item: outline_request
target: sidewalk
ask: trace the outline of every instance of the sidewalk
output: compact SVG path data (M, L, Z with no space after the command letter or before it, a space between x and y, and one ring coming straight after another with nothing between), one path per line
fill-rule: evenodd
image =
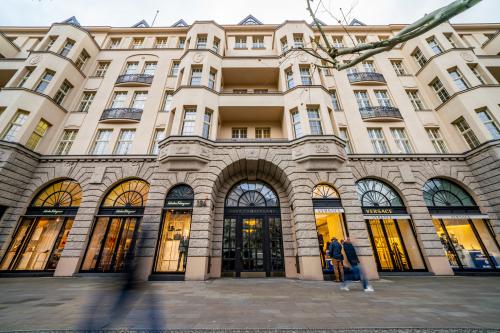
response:
M412 327L417 328L500 328L500 277L391 277L373 283L375 293L364 293L358 284L352 286L350 292L340 292L339 285L331 282L320 282L279 279L224 279L201 282L148 282L129 311L119 316L123 321L106 327L111 328L147 329L151 327L150 313L161 316L164 329L270 328L327 329ZM0 278L0 331L74 329L90 317L96 318L104 323L109 323L109 308L116 299L116 278Z

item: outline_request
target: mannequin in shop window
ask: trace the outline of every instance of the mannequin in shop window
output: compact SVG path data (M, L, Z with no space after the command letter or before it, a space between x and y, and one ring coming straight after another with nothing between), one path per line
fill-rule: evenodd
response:
M185 271L187 259L187 253L189 244L189 240L187 236L185 234L181 240L180 239L178 250L179 254L178 259L177 271L181 270L180 269L181 259L182 261L182 271Z

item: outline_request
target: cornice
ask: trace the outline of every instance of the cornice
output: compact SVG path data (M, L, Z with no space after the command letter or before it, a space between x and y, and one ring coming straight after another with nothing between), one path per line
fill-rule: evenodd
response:
M418 76L427 66L429 64L435 59L440 57L448 53L456 51L470 51L474 53L472 47L468 47L470 48L454 48L448 49L438 54L436 54L429 58L425 64L416 72L415 76Z
M156 162L157 159L157 155L44 155L40 157L40 162L95 162L99 163L106 162Z
M285 91L279 91L273 92L266 94L254 94L246 93L248 94L235 93L219 92L215 90L211 89L206 86L202 85L193 86L187 85L181 85L171 94L176 95L180 91L184 89L203 89L220 96L236 95L237 96L268 96L266 95L282 96L286 95L296 90L301 89L322 89L325 93L330 94L330 91L322 85L298 85Z
M35 51L31 50L33 51L29 51L30 55L33 54L50 54L54 56L58 57L69 62L81 75L85 80L86 76L76 65L72 59L66 57L54 52L50 51Z
M442 108L446 105L457 96L477 89L484 88L499 88L500 86L500 84L482 84L457 92L450 96L450 98L446 101L442 103L437 107L434 109L437 111Z
M19 47L12 42L4 33L0 31L0 36L1 36L12 46L19 52L20 52L20 51Z
M51 97L47 95L25 88L17 87L5 87L0 89L0 92L5 90L6 91L24 91L33 94L43 97L47 98L49 100L56 106L63 111L63 112L68 113L68 110L67 110L63 107L55 102L55 100Z

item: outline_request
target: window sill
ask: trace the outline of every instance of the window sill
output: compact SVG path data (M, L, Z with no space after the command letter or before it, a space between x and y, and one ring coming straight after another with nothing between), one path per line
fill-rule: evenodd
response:
M233 49L238 50L248 50L248 47L236 47Z

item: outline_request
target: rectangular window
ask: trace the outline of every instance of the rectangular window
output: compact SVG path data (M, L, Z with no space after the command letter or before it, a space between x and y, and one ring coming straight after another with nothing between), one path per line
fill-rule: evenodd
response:
M480 83L481 84L486 84L486 83L480 71L480 66L477 64L469 64L469 67L473 73Z
M73 47L75 43L73 40L69 39L67 39L63 47L59 53L62 56L67 57L67 56Z
M436 78L431 84L431 85L433 89L436 93L441 101L442 102L444 103L445 102L450 98L449 94L439 79Z
M458 69L458 68L448 70L448 71L455 84L460 92L469 88L469 84L468 83L465 79L462 74Z
M172 76L177 77L179 70L180 65L180 61L173 61L172 64L170 74Z
M428 39L427 38L427 42L430 47L434 53L434 54L438 55L438 54L442 53L442 49L440 45L435 38L436 37L432 37Z
M407 134L404 128L391 128L391 132L397 146L398 146L400 154L401 153L409 154L413 153L413 150L410 141L407 136Z
M110 108L121 108L125 107L125 101L127 96L127 92L121 91L119 92L115 92Z
M151 148L151 152L149 152L153 155L157 155L159 152L159 142L165 138L165 129L161 128L157 128L154 133L153 144Z
M371 107L371 103L369 99L367 91L354 91L355 96L359 109L362 109Z
M412 56L420 66L421 67L423 67L427 62L427 60L419 48L416 48L412 54Z
M389 36L383 35L379 36L378 37L379 41L385 41L389 39Z
M247 48L246 44L247 38L246 36L236 36L235 39L235 48L238 49L243 49Z
M294 48L302 48L304 47L304 43L303 36L302 34L293 34L294 46Z
M217 72L215 69L211 69L209 75L208 88L213 89L215 89L216 80L216 76Z
M19 82L17 86L17 87L21 88L24 87L25 82L26 82L33 72L34 68L28 67L26 67L24 71L26 71L25 72L23 76Z
M215 53L219 53L220 45L220 39L216 37L215 36L213 42L213 46L212 48Z
M163 109L162 111L167 112L169 112L171 109L173 97L173 95L172 91L166 91L164 96Z
M135 74L138 72L138 68L139 64L138 62L127 62L125 70L124 75L130 75Z
M407 75L407 73L403 65L403 61L401 60L391 60L391 63L393 68L395 72L398 76L403 76Z
M364 36L357 36L355 37L358 44L362 44L366 43L366 37Z
M425 110L425 107L423 103L419 93L418 90L406 90L407 95L415 111L420 111Z
M109 67L110 63L109 61L99 61L94 76L99 77L104 77Z
M64 130L55 152L56 155L67 155L69 152L78 132L78 130L74 129L67 129L65 130Z
M177 47L181 49L184 49L185 45L185 41L186 41L185 37L179 37L178 41L178 45Z
M196 47L198 49L205 49L207 46L207 35L199 35L197 36Z
M331 90L330 93L332 103L334 112L335 111L342 111L342 108L339 100L338 97L336 90Z
M55 104L61 105L65 98L73 87L69 81L65 80L64 80L56 94L54 98L54 101L57 103Z
M202 136L203 137L207 139L208 139L210 135L211 123L213 111L208 109L206 109L204 115L203 123Z
M341 36L332 36L332 42L333 40L332 46L336 48L343 48L344 46L343 41L343 37Z
M144 38L133 38L132 43L132 47L130 48L135 49L143 48L142 47L144 41Z
M155 40L155 48L167 48L168 37L157 37Z
M143 110L147 98L148 92L144 91L134 92L133 102L132 100L131 108L135 109L139 109Z
M48 122L43 119L41 119L38 123L35 129L29 138L26 144L27 149L35 150L43 137L50 126Z
M117 155L126 155L128 152L133 141L135 134L135 129L122 129L120 132L117 143L114 150L114 154Z
M255 138L258 139L267 139L271 137L271 128L267 127L263 128L256 128L255 131Z
M390 153L390 151L385 140L385 138L383 132L381 128L368 128L368 132L374 152L378 154L386 154Z
M308 106L307 109L309 124L312 136L313 135L321 135L323 134L320 115L318 107L314 107Z
M84 48L78 57L77 62L76 60L75 65L78 69L82 70L86 64L90 56Z
M312 85L312 79L311 75L310 68L309 66L300 66L300 71L301 81L302 85Z
M253 39L252 48L255 49L263 49L265 48L264 43L264 37L262 36L253 36L252 41Z
M472 149L480 145L480 143L478 139L473 131L470 127L466 120L462 117L458 119L453 123L471 149Z
M294 110L292 111L291 112L291 117L294 134L294 138L300 138L302 135L301 123L300 119L300 115L298 110Z
M26 121L28 117L29 113L24 111L18 111L13 118L4 133L2 139L6 141L15 141L18 133Z
M374 65L373 61L363 61L362 64L364 72L373 73L376 71Z
M387 91L385 90L375 90L374 92L379 106L392 107L392 103Z
M157 65L157 62L146 62L144 66L143 74L148 75L154 76Z
M107 145L108 145L113 131L109 129L99 129L97 133L92 151L91 152L92 155L102 155L106 153Z
M476 113L481 121L487 129L491 135L493 139L500 139L500 133L499 128L495 121L489 112L486 108L482 108L484 109L476 110Z
M84 91L82 97L77 111L80 112L88 112L91 105L96 94L96 92L94 91Z
M46 70L38 83L35 89L36 92L40 93L44 93L45 90L48 85L52 79L54 77L55 73L54 71Z
M442 137L439 128L435 127L431 127L433 128L427 128L425 129L429 138L431 141L437 153L445 154L449 152L443 138Z
M193 66L191 72L190 85L201 85L202 73L202 67L198 66L194 67Z
M287 89L291 89L291 88L295 87L294 79L293 76L293 72L291 68L287 69L285 71L287 85Z
M444 35L450 44L451 44L452 48L456 48L458 47L456 42L455 38L452 33L445 33Z
M48 42L45 48L45 51L50 51L50 49L55 42L57 38L57 36L51 36L48 38Z
M286 36L285 36L280 39L281 49L282 53L285 53L288 49L288 41Z
M120 45L121 41L121 38L111 38L109 42L108 47L110 49L118 49Z
M247 128L232 128L232 138L235 139L246 139L247 137Z
M187 136L194 135L195 124L196 118L196 108L192 107L193 108L185 108L184 113L184 117L182 127L182 135Z
M348 155L349 154L353 153L351 142L348 131L346 127L340 127L339 130L339 134L341 139L342 139L346 142L345 151Z

